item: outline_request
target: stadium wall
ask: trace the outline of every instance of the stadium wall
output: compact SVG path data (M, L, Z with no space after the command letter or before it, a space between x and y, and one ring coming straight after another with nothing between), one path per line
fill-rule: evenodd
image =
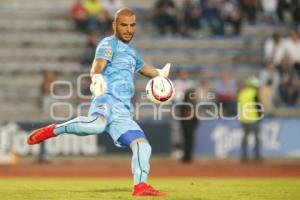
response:
M195 154L198 156L207 156L220 158L237 157L240 155L240 149L242 134L242 130L237 120L210 120L208 121L202 121L196 131L195 146ZM262 145L262 153L264 157L300 157L300 118L269 118L263 120L260 125ZM97 155L106 153L113 154L123 154L129 153L129 149L120 149L115 146L108 134L103 134L98 137L94 136L80 137L68 134L60 136L60 139L55 138L50 140L45 143L45 150L50 155ZM27 137L30 131L48 123L30 123L8 122L2 122L0 125L0 153L6 153L13 152L21 156L36 155L40 153L40 145L30 146L26 144ZM172 150L172 136L170 123L166 122L162 123L148 122L143 122L141 125L146 134L148 139L152 145L154 154L170 154ZM254 147L254 137L250 142L250 148Z
M109 135L105 133L97 136L94 135L83 137L67 134L62 135L58 138L54 138L45 142L45 152L50 155L54 156L59 155L95 155L107 153L115 153L120 154L125 153L129 153L129 148L124 149L116 147ZM41 145L35 145L31 146L26 143L27 138L30 132L35 129L43 126L49 123L30 123L8 122L0 123L0 153L5 154L13 152L20 156L35 155L39 154ZM151 144L153 154L169 154L171 151L171 136L170 125L167 123L140 123Z
M234 120L212 120L208 121L202 121L196 131L196 146L195 150L196 154L200 155L215 156L220 158L235 157L240 155L241 139L243 135L242 129L238 121ZM266 118L260 122L260 135L262 143L262 153L264 157L300 157L300 118ZM250 148L253 148L254 144L254 135L250 140Z

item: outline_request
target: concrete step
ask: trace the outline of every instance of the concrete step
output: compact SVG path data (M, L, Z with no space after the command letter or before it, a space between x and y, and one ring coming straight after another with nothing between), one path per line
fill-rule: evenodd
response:
M38 12L38 11L45 10L53 10L51 11L60 10L64 10L69 8L71 4L75 1L71 0L62 0L64 1L58 0L26 0L26 2L23 1L25 0L1 0L0 9L11 10L17 11L20 10L34 10Z
M41 75L37 74L34 74L30 75L9 75L11 76L5 75L7 76L1 75L0 78L1 78L0 83L1 84L0 88L6 88L19 87L24 89L29 88L33 89L34 88L38 88L41 83L42 83L43 79L43 78Z
M199 65L204 63L207 64L228 64L247 63L256 64L259 62L256 55L252 56L246 56L226 55L213 55L209 54L205 55L198 54L188 55L163 55L165 54L159 55L145 55L141 54L145 61L152 63L165 63L169 62L176 63L176 65L180 65L189 63L190 64Z
M216 48L205 46L200 46L194 49L192 48L171 48L173 47L167 48L149 48L142 45L138 50L140 54L144 54L159 55L163 54L168 55L184 56L187 55L212 55L220 57L221 56L234 55L232 56L247 55L256 55L261 53L260 49L251 49L244 46L244 48L238 49L220 46L220 48ZM84 45L77 45L75 46L70 43L66 43L66 44L59 47L55 45L61 45L57 44L51 43L51 46L32 46L28 43L23 43L20 45L15 44L11 46L7 46L5 42L4 44L0 49L0 53L7 52L2 54L6 57L6 54L13 53L21 54L21 51L24 55L31 54L35 54L38 52L46 51L51 58L53 52L57 50L61 52L69 52L75 54L80 53L84 53L85 47Z
M254 25L248 24L243 25L242 34L244 36L254 36L258 38L265 37L269 37L275 32L279 32L283 34L288 32L291 28L288 24L284 24L277 26L264 23L258 23Z
M0 19L0 30L15 31L26 32L26 30L36 31L45 30L51 31L52 30L74 30L74 26L72 20L64 19L38 19L30 20L22 19L14 20L4 19Z
M36 102L32 102L28 101L27 103L27 101L25 102L20 99L18 102L10 103L12 102L5 102L5 104L1 104L0 106L0 110L20 110L21 112L22 108L26 107L26 110L34 109L37 108L37 104Z
M11 121L9 120L16 121L31 121L42 120L42 110L36 107L32 108L26 107L18 107L17 109L13 107L8 107L10 108L5 108L1 109L0 116L0 120L5 121Z
M0 7L4 7L6 8L10 7L17 8L26 8L34 6L38 7L47 8L50 6L55 7L63 7L65 8L70 6L75 1L73 0L41 0L26 0L26 4L25 5L24 0L1 0L1 4L2 4ZM150 9L152 8L154 4L153 0L145 0L141 1L139 0L127 0L125 1L124 2L125 6L127 6L137 8L146 8ZM176 1L179 6L182 2L182 0L175 0L175 3Z
M260 59L256 55L250 56L241 57L233 55L223 55L219 57L215 55L201 55L197 54L191 55L183 55L179 56L175 54L165 55L145 55L141 54L145 61L151 63L157 64L158 63L164 63L171 62L178 65L183 65L187 64L192 65L199 65L203 63L210 64L235 64L239 63L241 64L247 62L254 64L260 63ZM0 62L7 62L11 60L19 61L19 66L22 61L29 62L35 59L38 63L46 60L50 62L68 62L77 61L79 62L82 54L75 55L70 52L66 52L61 54L55 53L51 54L45 54L41 53L37 54L26 54L28 55L20 54L9 55L3 56L5 55L0 55ZM32 67L29 68L32 69Z
M52 8L40 9L33 6L30 8L24 9L22 8L18 9L10 7L8 7L4 8L0 6L0 19L15 20L27 20L29 21L39 19L71 19L69 11L69 9L63 8Z
M12 59L9 60L5 62L1 62L0 67L0 73L2 74L23 73L27 74L30 73L30 74L35 73L39 73L45 70L52 70L60 73L67 74L76 74L80 72L81 71L79 63L74 61L70 62L54 62L42 60L42 61L32 60L26 61L28 62L23 61L19 61L19 62Z
M274 111L274 115L280 117L299 117L300 109L300 107L287 108L283 107L278 107L280 108L276 108Z
M178 39L170 37L154 38L148 37L141 37L133 41L133 45L138 48L151 49L155 50L156 49L172 50L173 49L180 49L184 50L193 49L197 50L198 49L204 50L209 49L246 49L244 48L259 49L261 46L261 40L257 39L256 40L239 38L234 39L220 38L210 38L208 37L192 39Z
M74 26L72 20L69 18L67 12L65 16L60 17L62 18L56 17L51 17L47 18L47 16L40 18L29 19L25 17L23 18L8 18L4 17L0 18L0 30L20 31L27 32L25 31L50 30L62 30L67 31L74 30ZM263 25L244 25L242 31L242 36L257 36L258 38L267 37L273 34L274 31L286 32L288 28L286 25L280 26L273 26L267 24ZM136 31L137 35L153 35L157 34L157 30L149 20L148 20L138 25Z
M233 49L237 50L250 49L261 49L262 45L263 39L245 39L241 38L233 39L221 38L217 39L207 38L189 39L185 39L166 37L160 37L156 38L150 37L139 37L134 39L132 43L135 48L139 49L143 49L148 51L163 50L169 51L174 50L180 50L184 51L189 50L212 50ZM15 46L20 45L24 46L49 47L72 46L84 46L87 39L86 35L75 32L54 32L56 33L42 32L43 33L37 32L39 33L0 33L0 41L2 45L9 47L9 45Z
M182 54L179 52L175 53L171 52L157 53L149 54L149 52L141 51L140 53L144 60L151 63L164 63L172 61L174 63L180 64L183 63L197 64L204 63L216 63L214 64L223 63L230 64L247 62L254 63L260 62L257 59L257 54L247 55L241 55L234 53L228 53L222 52L211 54L212 53L203 54L199 51L195 51L191 53L187 54ZM34 60L37 62L60 62L64 61L71 62L78 61L78 63L84 54L84 49L79 49L75 48L67 50L63 49L48 49L38 48L16 49L0 49L0 62L7 62L11 60L18 61L24 61L28 62Z
M87 38L87 36L86 35L75 32L60 32L52 33L46 32L24 33L21 32L17 33L0 33L0 40L1 46L10 47L10 46L15 47L20 46L25 47L29 46L42 47L60 47L67 46L71 47L84 46L86 42Z
M19 103L17 102L21 100L24 101L30 101L39 102L41 100L41 96L40 91L36 90L36 92L26 93L16 93L12 94L2 93L0 95L0 101L2 102Z
M287 28L289 30L288 26L284 26L284 25L279 27L277 26L272 26L267 24L258 26L259 25L255 26L246 24L247 25L243 25L241 33L242 36L248 36L261 38L263 37L267 37L271 35L276 31L283 32L287 32ZM138 25L136 31L136 35L158 35L158 32L155 26L151 23L151 19L144 22L147 22L145 23L141 22L142 25ZM210 35L209 27L201 29L201 30L196 32L192 32L192 35L202 35L206 36Z
M34 48L18 48L14 49L8 48L0 48L0 61L19 60L19 61L23 60L28 61L42 61L46 62L53 61L78 61L81 59L84 54L84 49L82 49L74 48L67 51L64 49L60 49L52 48L54 49Z
M7 96L1 95L0 97L0 101L3 102L8 102L16 104L14 106L18 105L18 102L21 100L27 102L35 102L35 104L37 104L41 101L41 97L40 95L32 96L34 95L30 96L19 95L11 96ZM6 108L1 108L4 109Z

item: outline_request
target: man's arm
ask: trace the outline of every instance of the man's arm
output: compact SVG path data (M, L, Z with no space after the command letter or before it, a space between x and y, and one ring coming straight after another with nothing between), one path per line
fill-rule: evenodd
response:
M92 66L90 71L90 75L92 78L95 74L99 74L102 73L102 72L104 69L107 63L107 60L101 58L97 58L93 60Z
M145 63L144 65L139 72L141 74L144 76L148 77L149 78L153 78L157 76L159 76L168 77L171 64L169 63L166 64L162 69L158 69L153 66L149 64Z
M90 86L90 89L93 95L94 95L97 97L102 95L105 93L107 86L107 85L105 82L103 75L101 74L105 67L107 63L107 60L101 58L98 58L94 59L90 72L90 77L91 75L92 82Z
M139 72L140 74L149 78L153 78L157 76L158 76L158 72L155 67L149 64L145 63L145 64L141 69Z

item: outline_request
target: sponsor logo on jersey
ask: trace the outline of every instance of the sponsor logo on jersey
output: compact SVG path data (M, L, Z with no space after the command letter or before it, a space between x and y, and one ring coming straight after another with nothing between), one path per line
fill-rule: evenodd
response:
M112 50L106 49L104 51L104 55L107 56L111 57L112 55Z

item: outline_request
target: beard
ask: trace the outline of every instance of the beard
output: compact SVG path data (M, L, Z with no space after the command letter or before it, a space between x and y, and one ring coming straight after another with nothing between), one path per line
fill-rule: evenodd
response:
M116 34L117 38L121 40L121 41L125 43L129 43L132 39L134 35L134 33L123 33L122 35L121 30L120 32L117 28L116 30ZM124 35L128 36L125 38Z

